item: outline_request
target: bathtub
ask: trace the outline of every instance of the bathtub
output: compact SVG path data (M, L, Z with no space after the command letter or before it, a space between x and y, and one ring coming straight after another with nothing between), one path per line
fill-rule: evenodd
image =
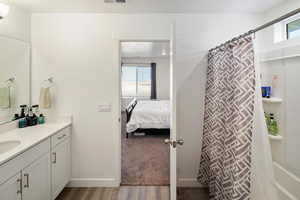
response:
M275 178L277 182L276 184L277 186L279 198L279 200L300 200L300 178L296 176L286 169L279 164L275 162L273 163L274 167L274 170Z

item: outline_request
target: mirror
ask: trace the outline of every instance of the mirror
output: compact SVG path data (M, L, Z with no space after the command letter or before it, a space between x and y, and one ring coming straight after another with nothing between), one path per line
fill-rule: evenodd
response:
M15 117L13 116L17 113L20 114L20 105L30 105L30 44L17 40L0 36L0 99L0 124L12 121Z

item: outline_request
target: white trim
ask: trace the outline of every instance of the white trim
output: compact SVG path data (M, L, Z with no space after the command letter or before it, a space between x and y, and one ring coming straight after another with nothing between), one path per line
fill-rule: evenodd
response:
M68 187L104 187L118 187L120 186L119 181L113 178L72 178L67 186Z
M196 178L179 178L178 180L177 187L184 187L199 188L205 188L205 186L204 186L198 182Z
M281 200L298 200L297 198L290 193L287 191L289 190L287 190L279 184L277 183L276 182L276 186L278 190L279 194L279 195L281 198Z
M298 190L300 185L300 178L295 175L285 168L278 163L277 162L273 162L274 170L275 174L275 178L277 182L276 185L283 200L295 200L299 199L299 194Z
M114 49L113 53L114 61L114 66L118 67L119 71L118 76L119 85L118 92L119 95L118 98L119 106L118 104L119 112L118 111L119 115L118 114L119 120L119 124L117 136L116 140L116 144L117 152L116 159L117 167L116 165L117 172L116 170L117 178L113 182L117 187L120 186L121 182L121 162L122 156L121 151L121 117L122 113L121 102L122 95L121 90L121 42L143 42L147 41L156 42L162 42L166 41L171 43L171 42L170 38L153 38L141 37L137 39L136 37L132 38L128 37L126 38L113 36L114 44ZM172 74L170 73L170 75L174 75Z
M170 97L171 109L170 134L170 139L173 141L177 141L177 129L177 90L176 77L175 60L176 48L175 40L176 42L175 33L175 22L173 22L170 27L170 81ZM170 200L176 200L177 198L177 149L170 146Z

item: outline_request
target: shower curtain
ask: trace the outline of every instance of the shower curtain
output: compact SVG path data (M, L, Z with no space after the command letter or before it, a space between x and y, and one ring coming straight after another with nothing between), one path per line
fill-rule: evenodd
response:
M267 172L269 167L269 171L272 171L270 151L264 120L258 75L255 64L254 46L252 36L247 36L226 44L222 47L209 52L205 103L204 124L202 143L202 151L198 179L203 185L209 187L210 195L210 200L270 200L276 199L274 193L275 189L272 174ZM270 175L265 179L264 175Z

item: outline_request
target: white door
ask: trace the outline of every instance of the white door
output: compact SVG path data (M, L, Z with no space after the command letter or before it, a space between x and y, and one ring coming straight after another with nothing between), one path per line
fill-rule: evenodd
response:
M0 199L3 200L21 200L22 181L21 180L21 173L18 173L18 174L11 178L6 182L0 185Z
M22 171L23 196L22 200L50 200L51 198L50 174L50 154L47 154L33 163Z
M68 139L63 142L57 145L52 151L52 180L52 199L55 199L63 189L69 181L70 179L70 175L71 171L70 166L71 159L70 150L70 139Z
M170 96L172 109L171 116L171 133L170 140L165 143L170 143L170 199L172 200L176 200L177 198L177 152L176 147L177 149L178 145L183 145L183 141L177 138L177 129L176 116L177 111L176 107L177 101L177 96L176 75L176 68L174 67L175 59L175 24L172 24L171 30L170 45L170 87Z

